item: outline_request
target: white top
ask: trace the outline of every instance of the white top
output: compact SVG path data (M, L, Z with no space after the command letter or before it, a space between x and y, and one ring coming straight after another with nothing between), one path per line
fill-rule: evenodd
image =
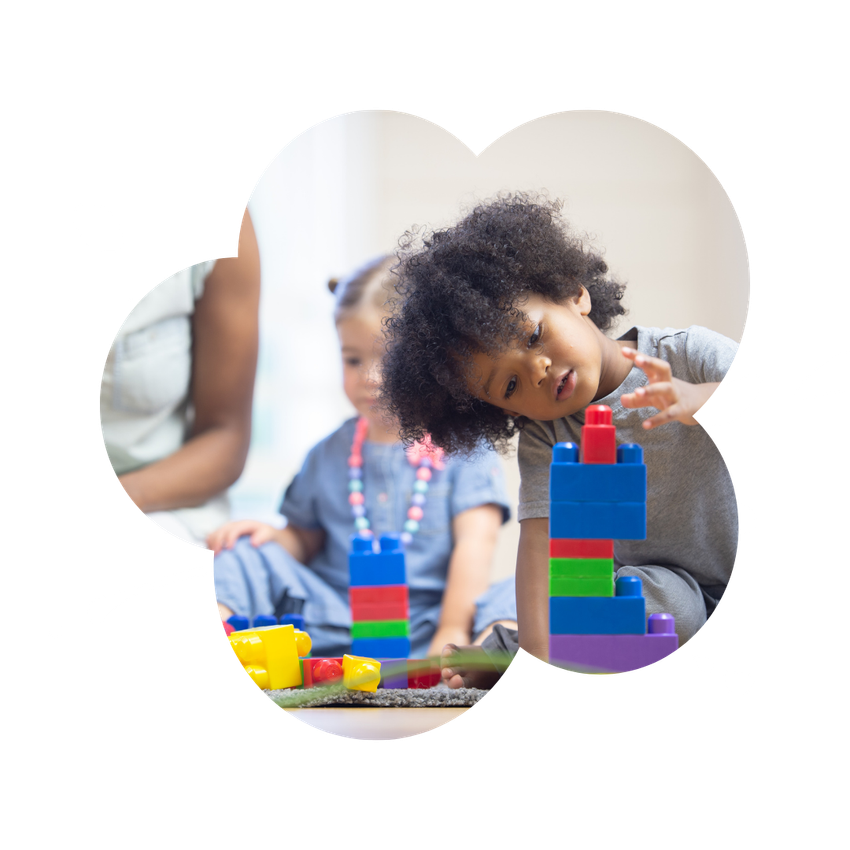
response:
M159 284L136 305L120 328L106 360L101 387L100 406L102 430L108 455L116 474L120 475L145 466L172 454L184 444L192 424L190 389L192 366L192 317L197 299L202 295L205 280L215 264L214 260L186 268ZM229 518L226 499L223 493L206 505L171 512L187 522L199 538Z

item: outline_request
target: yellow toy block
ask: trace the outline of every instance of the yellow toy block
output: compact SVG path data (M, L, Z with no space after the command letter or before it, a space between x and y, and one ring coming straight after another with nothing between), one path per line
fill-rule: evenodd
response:
M376 692L380 679L381 663L374 659L348 655L343 655L343 684L347 689L371 692Z
M310 636L305 632L295 629L295 639L298 656L302 658L306 657L310 652L312 648L312 644Z
M299 661L298 642L293 625L287 624L233 632L229 637L231 645L243 666L256 684L263 689L277 689L294 687L302 685L302 676Z

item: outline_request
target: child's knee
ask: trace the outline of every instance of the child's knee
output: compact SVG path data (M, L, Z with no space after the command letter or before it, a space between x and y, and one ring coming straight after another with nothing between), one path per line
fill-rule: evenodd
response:
M681 645L688 641L706 623L707 613L704 596L698 583L689 575L680 569L657 566L625 566L618 569L617 576L635 576L641 579L647 616L654 613L670 613L675 619L676 629Z

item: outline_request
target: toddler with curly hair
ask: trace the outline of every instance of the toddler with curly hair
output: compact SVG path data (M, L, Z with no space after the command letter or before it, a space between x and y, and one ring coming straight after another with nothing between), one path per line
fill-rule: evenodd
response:
M614 542L616 576L638 576L642 581L648 611L673 613L681 644L691 638L710 616L729 581L737 545L737 512L733 486L720 453L694 417L725 375L738 348L736 342L700 326L678 329L635 326L616 339L604 334L625 311L621 303L625 286L610 277L606 263L562 218L560 201L517 192L480 204L455 225L423 236L410 231L403 237L396 271L398 302L388 325L382 396L408 442L426 434L448 453L464 453L483 441L502 450L519 431L518 459L521 477L518 517L521 530L516 572L518 632L499 626L484 644L486 676L456 646L444 649L443 676L451 687L478 684L499 674L486 659L516 652L518 645L545 661L548 653L548 474L555 442L579 442L587 405L604 404L611 407L619 441L641 443L648 471L647 540Z

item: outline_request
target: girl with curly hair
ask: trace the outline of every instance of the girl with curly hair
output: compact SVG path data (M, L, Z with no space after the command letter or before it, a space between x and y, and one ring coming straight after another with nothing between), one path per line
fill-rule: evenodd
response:
M738 344L698 325L682 330L634 326L617 340L605 334L625 311L621 303L625 286L609 276L606 262L561 218L561 204L542 195L506 194L475 207L456 225L421 236L409 231L400 242L396 309L388 324L383 387L384 401L400 424L402 438L413 441L426 433L447 452L464 452L482 440L502 450L519 431L518 459L521 477L518 517L521 527L516 576L518 633L498 627L484 647L514 653L518 645L544 660L548 654L548 477L554 443L579 441L587 405L604 404L611 407L619 441L641 443L648 471L647 541L614 541L616 575L641 578L648 611L673 613L681 643L693 636L713 611L731 575L737 543L737 512L732 484L720 453L694 417L728 371ZM449 649L444 662L444 677L455 687L477 681L470 671L452 663Z

